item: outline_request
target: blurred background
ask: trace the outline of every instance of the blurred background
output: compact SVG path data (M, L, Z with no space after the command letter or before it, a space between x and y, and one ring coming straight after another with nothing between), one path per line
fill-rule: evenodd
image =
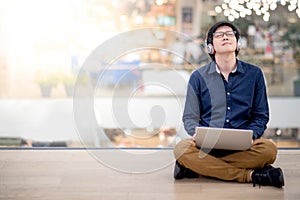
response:
M271 118L264 136L275 140L280 148L298 148L300 139L300 23L300 0L223 0L51 0L14 0L8 1L0 0L0 147L127 147L173 147L178 140L187 136L182 127L181 117L184 101L186 84L190 74L196 68L202 66L210 61L205 48L205 35L209 27L219 20L228 20L235 24L241 32L241 50L238 58L257 65L262 68L265 75L270 103ZM95 126L84 129L78 128L78 122L74 118L74 95L76 81L90 90L96 122ZM135 50L118 55L118 50L129 46ZM94 61L93 67L83 67ZM130 121L122 121L123 117L129 117ZM122 106L116 110L117 104ZM83 115L80 122L85 121Z

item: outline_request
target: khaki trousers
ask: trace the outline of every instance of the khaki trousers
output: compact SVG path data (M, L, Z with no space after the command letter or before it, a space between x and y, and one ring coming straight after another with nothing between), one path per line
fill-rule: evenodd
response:
M250 174L253 169L257 168L261 168L267 165L274 163L277 153L277 148L274 142L266 139L256 139L249 150L241 151L213 150L209 152L196 147L195 142L191 139L186 139L181 141L175 146L174 150L174 154L176 159L180 164L193 171L201 175L220 179L230 181L247 182L251 182Z

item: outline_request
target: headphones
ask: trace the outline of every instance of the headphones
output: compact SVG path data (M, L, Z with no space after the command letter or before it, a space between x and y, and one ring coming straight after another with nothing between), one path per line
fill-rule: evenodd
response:
M208 44L207 45L207 50L208 54L214 54L215 50L214 52L214 48L212 44L210 43Z
M214 54L215 52L214 48L212 44L213 43L208 43L207 46L207 50L208 54ZM239 51L241 47L241 43L239 38L237 41L237 46L236 51Z

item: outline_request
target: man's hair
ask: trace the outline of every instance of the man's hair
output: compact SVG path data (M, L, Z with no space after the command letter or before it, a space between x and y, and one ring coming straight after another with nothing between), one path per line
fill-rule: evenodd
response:
M239 31L236 26L235 26L231 23L224 21L220 21L215 24L208 30L206 40L206 44L209 45L207 44L212 44L213 46L213 35L218 28L222 26L227 26L232 28L232 30L236 32L235 35L235 36L237 40L237 42L238 42L240 35ZM209 54L213 61L215 61L215 55L213 54ZM235 50L236 56L237 56L239 52L237 49L236 52Z

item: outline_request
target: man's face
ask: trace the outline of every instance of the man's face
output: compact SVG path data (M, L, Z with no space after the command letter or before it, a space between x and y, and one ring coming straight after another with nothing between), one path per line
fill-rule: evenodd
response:
M215 32L213 36L213 44L216 54L221 54L225 53L227 54L231 52L235 52L235 51L237 47L237 41L235 36L235 32L233 31L231 27L227 26L220 26Z

